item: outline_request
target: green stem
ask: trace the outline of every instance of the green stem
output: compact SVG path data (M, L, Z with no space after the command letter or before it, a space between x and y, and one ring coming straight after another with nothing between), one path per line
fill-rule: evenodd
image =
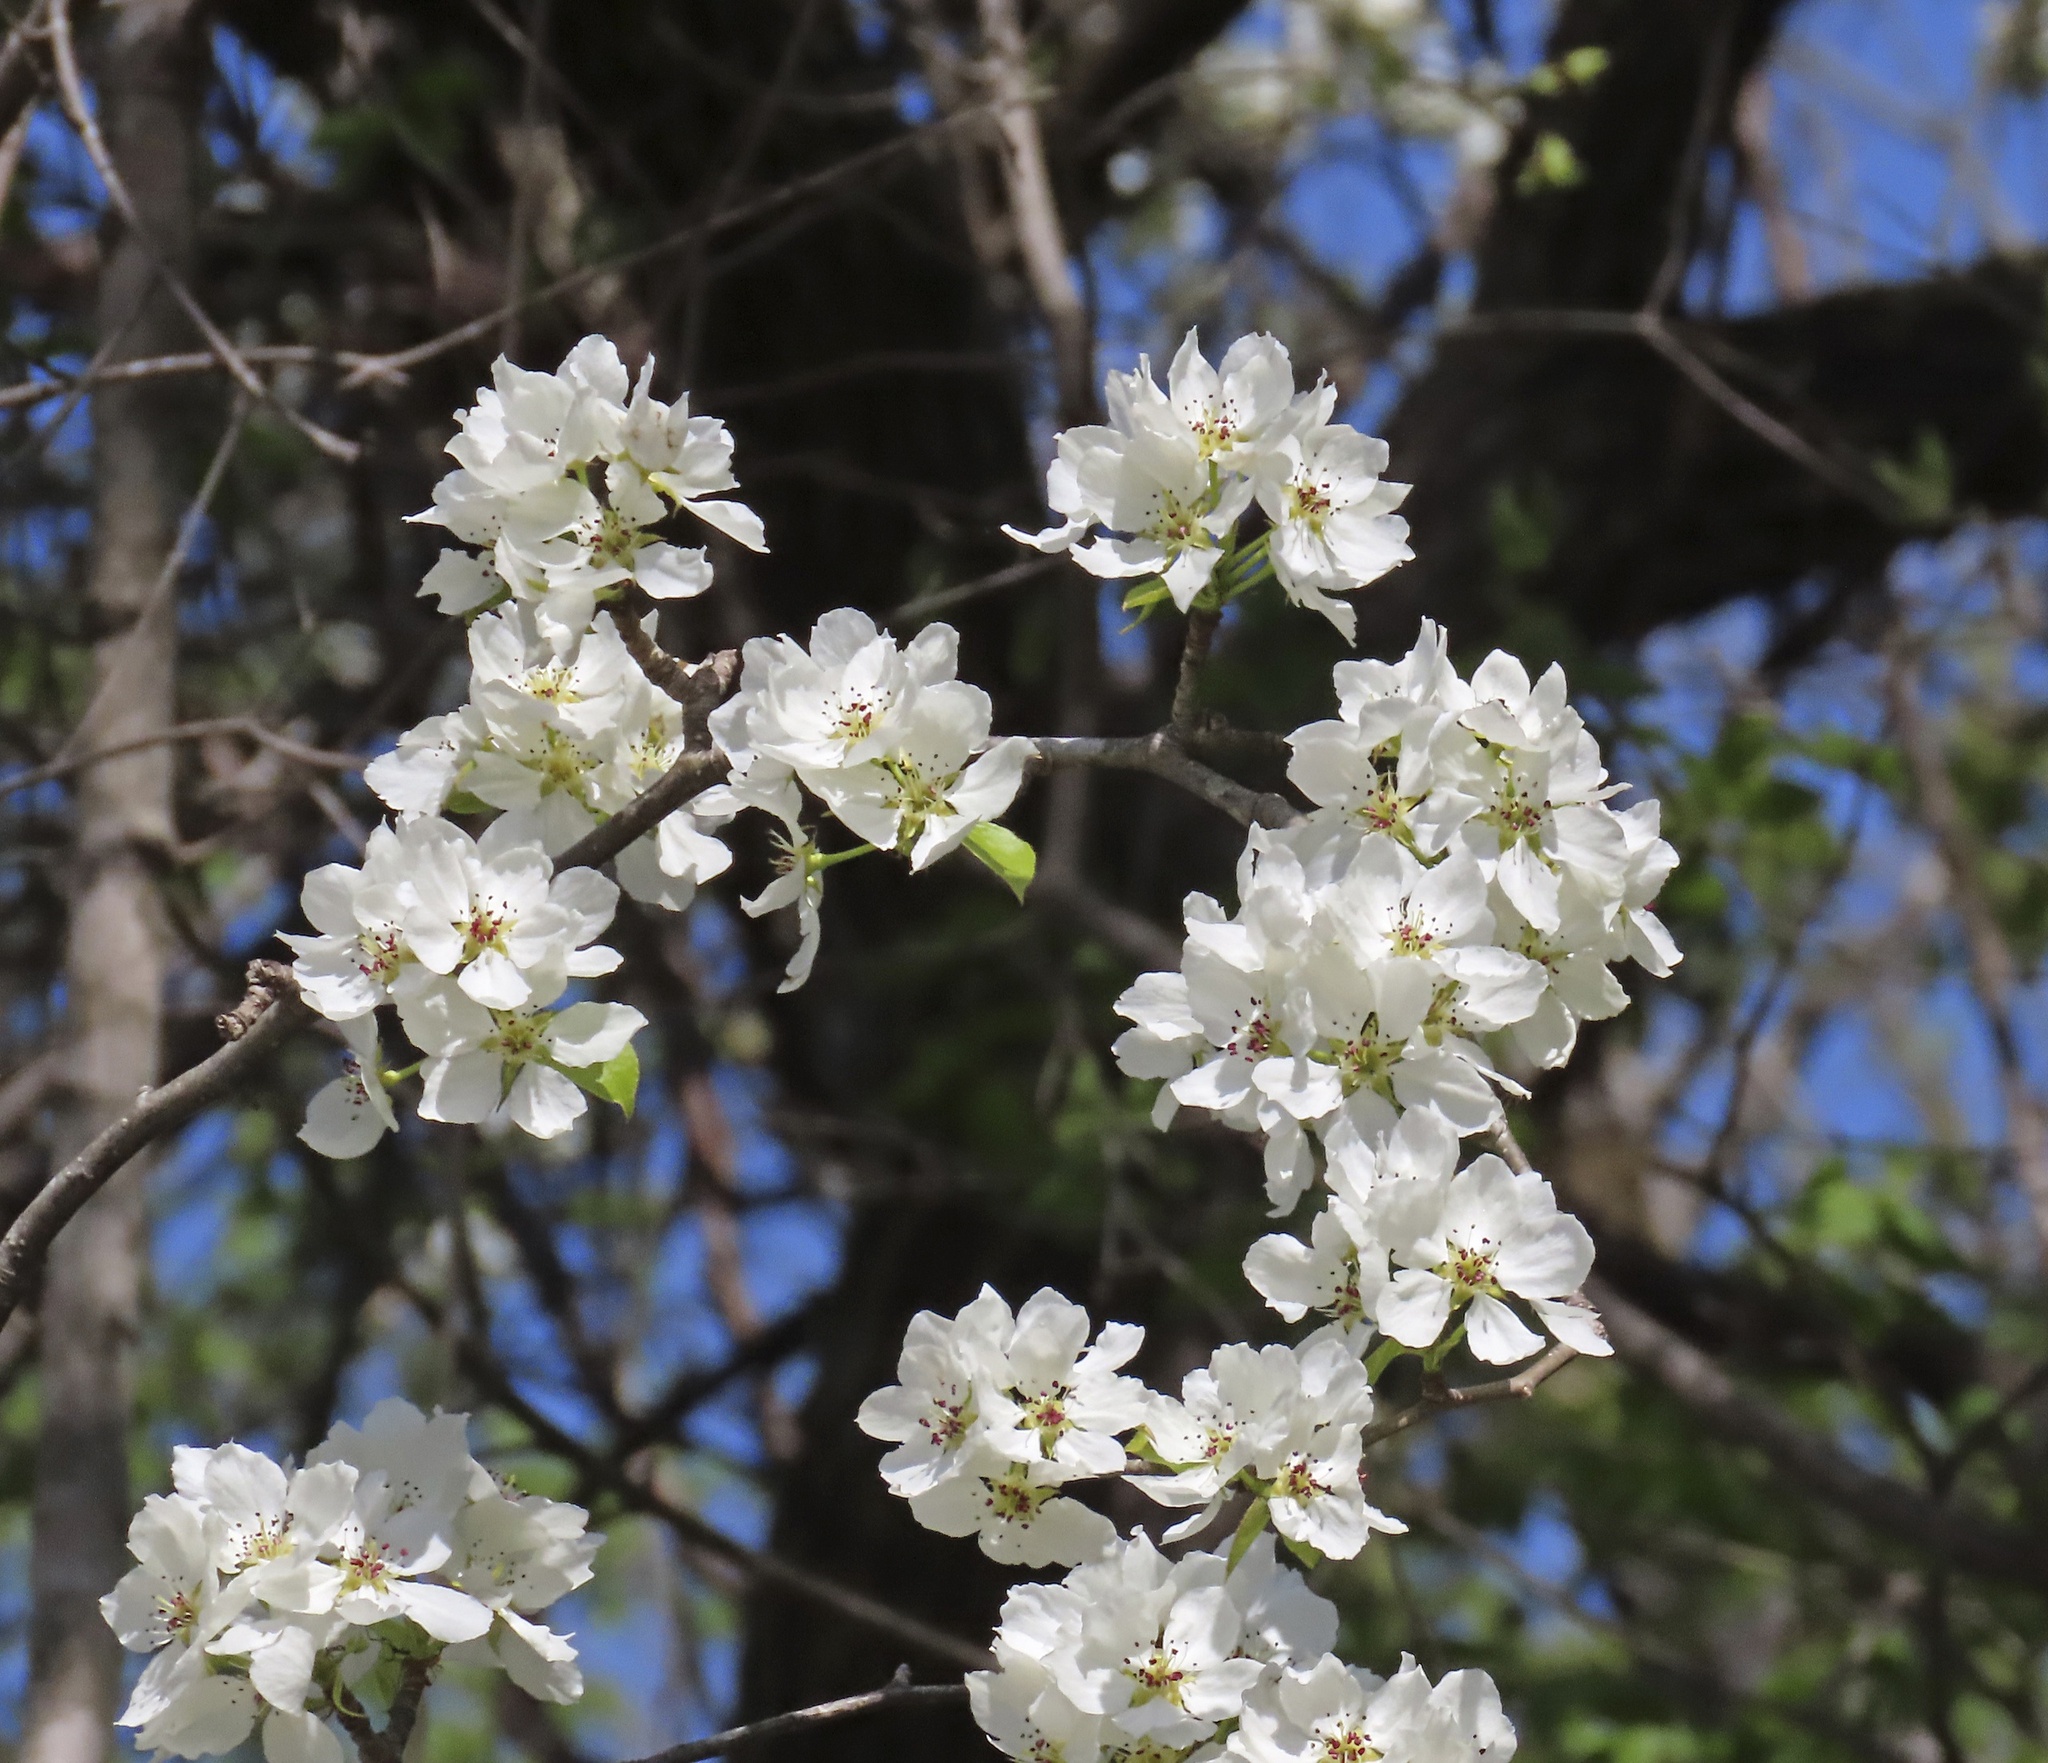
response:
M839 852L829 853L812 852L805 858L809 873L817 873L861 856L874 853L877 849L873 843L864 843Z
M1227 1560L1227 1570L1234 1570L1245 1553L1270 1521L1270 1509L1268 1497L1264 1493L1260 1493L1245 1514L1232 1538Z
M1461 1319L1453 1330L1423 1355L1424 1371L1435 1372L1449 1352L1464 1338L1466 1330L1465 1320Z
M420 1060L399 1069L380 1071L380 1079L387 1088L394 1088L399 1084L419 1072L424 1064L424 1060Z
M1410 1351L1400 1342L1389 1337L1376 1347L1366 1361L1366 1370L1369 1382L1376 1386L1384 1370L1397 1358Z

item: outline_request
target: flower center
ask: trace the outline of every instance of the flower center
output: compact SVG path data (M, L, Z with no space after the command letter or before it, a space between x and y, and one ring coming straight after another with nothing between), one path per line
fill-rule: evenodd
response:
M1233 1012L1233 1028L1223 1050L1233 1056L1253 1060L1273 1055L1285 1056L1287 1050L1272 1019L1264 1006L1260 1006L1246 1019L1242 1010Z
M1314 1732L1324 1763L1376 1763L1384 1754L1371 1744L1362 1730L1352 1723L1320 1723Z
M1310 1458L1298 1452L1290 1456L1272 1484L1272 1496L1301 1501L1327 1496L1334 1492L1334 1485L1315 1474Z
M1180 1707L1185 1682L1190 1674L1180 1661L1177 1647L1161 1641L1145 1652L1127 1656L1122 1669L1138 1686L1132 1697L1134 1705L1161 1699Z
M181 1591L167 1596L159 1596L157 1603L160 1618L169 1637L174 1640L187 1639L196 1627L199 1611L190 1593Z
M1035 1519L1042 1508L1059 1493L1056 1485L1034 1486L1027 1480L1022 1466L1018 1466L997 1477L982 1477L986 1493L983 1503L992 1514L1008 1522L1028 1523Z
M1462 1297L1469 1298L1486 1291L1493 1284L1493 1269L1500 1247L1487 1238L1481 1238L1476 1245L1453 1244L1447 1259L1437 1271L1452 1283Z
M465 941L464 960L473 959L488 949L504 952L504 934L514 920L509 907L485 897L475 901L467 918L456 922L455 927L463 934Z
M399 946L399 932L394 926L360 932L357 937L359 956L357 964L359 972L366 977L386 982L396 973L403 959Z

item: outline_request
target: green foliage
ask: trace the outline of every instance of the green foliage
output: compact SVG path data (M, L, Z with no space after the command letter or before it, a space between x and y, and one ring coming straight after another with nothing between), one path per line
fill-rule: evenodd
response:
M1021 904L1036 873L1036 853L1031 844L1005 827L992 822L981 822L970 831L963 842L964 848L1005 883Z

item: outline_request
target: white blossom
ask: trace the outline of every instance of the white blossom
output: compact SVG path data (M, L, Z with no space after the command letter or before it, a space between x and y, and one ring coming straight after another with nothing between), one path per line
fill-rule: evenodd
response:
M428 972L451 977L476 1004L507 1011L557 996L570 977L601 975L618 965L614 951L590 945L610 922L618 892L616 885L590 869L570 869L557 875L540 844L519 841L516 829L496 821L477 841L445 821L420 822L417 858L409 874L412 898L403 923L406 948Z
M1357 1555L1373 1530L1398 1532L1406 1527L1368 1505L1363 1493L1361 1430L1372 1418L1373 1402L1365 1371L1342 1338L1325 1334L1295 1348L1273 1345L1257 1350L1236 1343L1218 1348L1209 1365L1187 1375L1180 1398L1155 1397L1145 1426L1152 1451L1171 1473L1129 1479L1162 1504L1201 1507L1196 1516L1168 1532L1169 1541L1197 1533L1217 1517L1229 1491L1241 1481L1268 1503L1273 1526L1291 1540L1344 1560Z
M1515 1754L1516 1738L1502 1711L1496 1687L1485 1673L1467 1670L1447 1674L1434 1688L1412 1658L1404 1653L1398 1673L1389 1681L1348 1667L1334 1655L1326 1655L1306 1670L1289 1670L1248 1697L1239 1726L1227 1742L1230 1753L1245 1763L1329 1763L1333 1759L1388 1758L1410 1763L1504 1763Z
M1533 1355L1544 1344L1505 1301L1509 1295L1524 1300L1552 1336L1584 1353L1602 1357L1612 1352L1591 1310L1562 1301L1577 1291L1592 1267L1593 1245L1582 1224L1558 1210L1551 1186L1534 1172L1514 1173L1497 1157L1487 1153L1446 1183L1440 1206L1422 1229L1389 1240L1397 1270L1379 1297L1375 1314L1379 1328L1393 1339L1418 1350L1436 1346L1454 1311L1464 1310L1465 1337L1475 1356L1490 1363L1510 1364Z
M1298 1660L1311 1658L1335 1640L1336 1613L1289 1571L1275 1566L1270 1538L1257 1539L1234 1570L1220 1554L1192 1553L1170 1562L1139 1532L1111 1544L1099 1558L1073 1569L1059 1585L1020 1585L1009 1594L995 1639L996 1669L969 1677L970 1698L978 1722L1000 1749L1024 1763L1091 1763L1186 1756L1240 1716L1248 1694Z
M952 1320L922 1311L910 1324L899 1365L899 1383L870 1395L858 1414L861 1429L896 1446L883 1460L882 1472L892 1491L907 1497L918 1522L951 1535L976 1534L991 1557L1036 1565L1083 1560L1112 1535L1106 1520L1058 1491L1075 1478L1118 1474L1126 1463L1122 1438L1144 1422L1150 1393L1119 1372L1142 1344L1142 1331L1125 1324L1106 1324L1091 1346L1087 1312L1050 1289L1039 1292L1014 1314L993 1289L987 1287Z
M1257 463L1256 494L1272 525L1268 549L1276 577L1289 600L1322 613L1350 641L1356 638L1356 610L1332 596L1365 587L1411 557L1406 521L1393 512L1405 499L1409 487L1382 478L1390 454L1385 442L1328 420L1336 402L1336 387L1324 383L1297 401L1282 432L1269 439Z
M587 1580L595 1546L580 1509L501 1489L467 1450L464 1415L424 1415L399 1399L376 1405L360 1428L341 1424L297 1469L239 1444L174 1452L175 1494L149 1497L130 1529L130 1548L138 1563L101 1605L125 1647L153 1654L121 1718L147 1750L185 1758L224 1754L259 1729L267 1763L342 1763L329 1685L359 1683L391 1649L414 1661L449 1657L502 1666L532 1693L562 1701L580 1691L573 1646L527 1617Z
M382 1075L376 1015L362 1015L340 1024L348 1044L343 1074L326 1085L309 1100L306 1117L297 1137L318 1153L335 1160L363 1156L398 1125Z

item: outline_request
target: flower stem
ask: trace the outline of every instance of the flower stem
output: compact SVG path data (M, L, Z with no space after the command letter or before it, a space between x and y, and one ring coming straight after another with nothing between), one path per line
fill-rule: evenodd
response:
M833 853L812 852L806 856L807 872L815 874L858 857L876 852L877 848L873 843L863 843L857 846Z
M1270 1506L1268 1497L1261 1493L1254 1500L1232 1537L1227 1560L1227 1570L1235 1568L1252 1543L1267 1526L1270 1519Z
M1387 1366L1409 1350L1401 1342L1387 1337L1368 1357L1365 1366L1369 1382L1376 1385Z

